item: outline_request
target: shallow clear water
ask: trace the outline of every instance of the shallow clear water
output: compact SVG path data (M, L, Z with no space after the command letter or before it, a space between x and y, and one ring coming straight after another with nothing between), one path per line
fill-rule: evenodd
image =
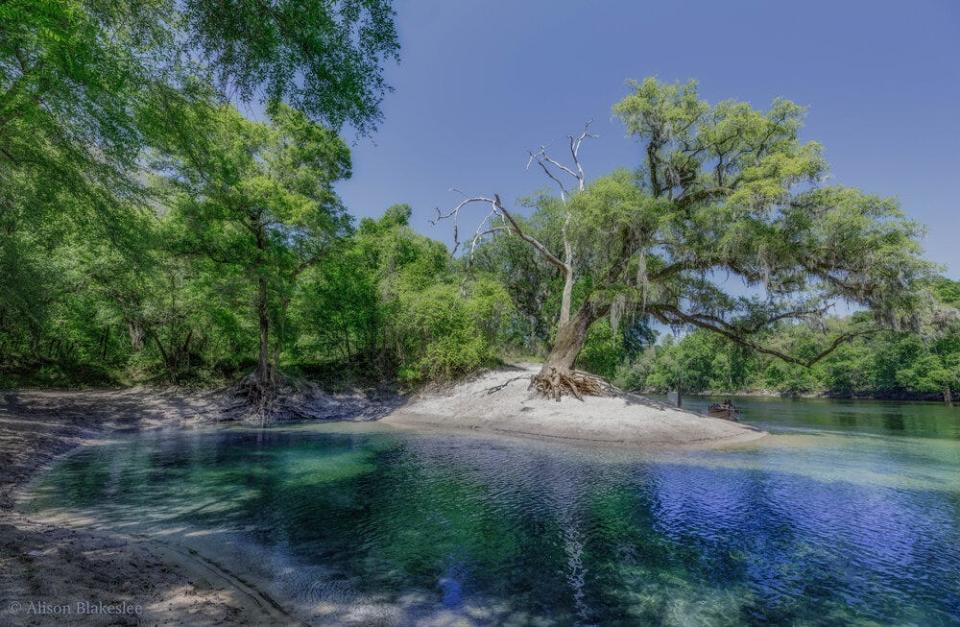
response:
M37 487L29 509L47 514L82 515L95 525L204 541L215 557L242 561L317 619L415 623L430 617L484 624L960 624L960 410L920 404L742 401L747 419L774 431L773 437L735 450L646 455L565 449L541 444L477 438L371 432L340 426L271 431L226 431L202 434L147 435L81 451L56 466Z

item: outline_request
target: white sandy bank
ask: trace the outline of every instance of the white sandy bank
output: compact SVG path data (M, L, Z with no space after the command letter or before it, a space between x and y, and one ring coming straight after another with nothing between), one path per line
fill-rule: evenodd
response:
M537 365L524 365L516 368L493 371L440 392L423 394L384 418L382 422L401 427L452 429L515 436L565 440L579 443L640 448L684 447L712 447L746 442L763 437L766 433L745 425L674 408L635 394L585 398L582 402L566 396L559 402L534 396L528 389L530 378L540 370Z

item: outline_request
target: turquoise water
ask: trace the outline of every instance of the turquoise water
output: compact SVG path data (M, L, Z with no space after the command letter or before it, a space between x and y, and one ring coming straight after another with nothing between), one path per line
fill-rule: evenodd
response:
M313 622L402 624L461 621L465 624L741 625L746 624L960 624L960 411L935 405L743 400L745 419L773 430L773 437L733 450L650 455L577 450L531 443L476 438L358 431L349 426L142 436L84 450L65 459L42 480L27 507L36 513L81 516L92 525L202 543L214 558L243 562L273 591L292 599Z

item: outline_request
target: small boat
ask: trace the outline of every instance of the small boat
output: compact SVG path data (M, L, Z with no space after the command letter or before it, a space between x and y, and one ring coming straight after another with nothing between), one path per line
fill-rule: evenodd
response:
M737 421L740 414L740 410L734 406L732 402L728 400L721 403L716 403L709 406L707 414L710 417L719 418L728 420Z

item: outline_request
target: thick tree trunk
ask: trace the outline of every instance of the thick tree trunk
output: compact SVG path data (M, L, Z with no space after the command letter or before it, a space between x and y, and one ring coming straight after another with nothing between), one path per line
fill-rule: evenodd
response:
M943 400L946 405L952 405L953 398L952 393L950 386L945 386L943 390Z
M566 234L566 223L564 229L564 283L561 300L561 307L559 319L559 325L562 326L569 322L572 299L573 288L575 279L573 269L573 247Z
M166 369L172 380L177 375L176 366L168 351L167 351L158 335L152 332L148 335L153 338L155 346L160 354Z
M569 322L573 287L573 277L572 272L567 271L565 275L561 301L561 307L559 319L559 324L561 327Z
M259 384L262 386L268 385L270 380L269 343L269 317L267 299L267 281L265 277L261 276L258 280L257 308L259 324L259 344L258 363L255 376Z
M598 378L573 370L576 360L585 343L590 325L608 312L610 306L586 303L564 324L560 325L555 342L541 370L532 380L531 387L543 394L559 401L565 392L579 398L585 395L596 395L602 393L602 386Z
M605 313L600 313L596 307L588 304L580 308L573 317L559 327L556 339L543 368L552 367L562 370L572 370L578 355L583 348L590 325Z
M270 360L269 343L270 324L269 319L268 294L268 283L264 265L267 244L265 229L258 218L255 222L253 229L256 236L256 243L258 251L258 256L255 268L257 273L257 293L256 304L259 332L259 342L257 368L252 379L247 385L249 399L258 406L262 417L265 408L272 400L275 393L275 373Z

